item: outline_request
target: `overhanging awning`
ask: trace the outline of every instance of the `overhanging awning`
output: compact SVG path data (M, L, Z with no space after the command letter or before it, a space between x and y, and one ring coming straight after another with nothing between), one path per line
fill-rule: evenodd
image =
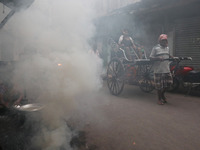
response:
M11 9L13 9L18 10L22 8L26 8L30 6L34 1L35 0L0 0L1 4L2 3Z
M25 9L29 7L34 1L35 0L0 0L0 4L1 3L11 9L9 13L7 15L0 23L0 29L4 26L9 19L15 14L15 12L21 9Z

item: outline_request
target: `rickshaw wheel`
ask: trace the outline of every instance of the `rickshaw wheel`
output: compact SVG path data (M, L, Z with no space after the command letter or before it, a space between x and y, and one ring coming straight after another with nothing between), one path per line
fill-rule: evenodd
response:
M139 82L139 86L142 91L148 93L154 90L153 81L152 75L153 76L149 68L147 67L149 66L145 66L142 70L142 78Z
M107 85L109 89L111 94L116 96L120 94L123 90L124 86L124 71L125 73L124 67L121 61L117 58L113 58L108 65L107 72Z

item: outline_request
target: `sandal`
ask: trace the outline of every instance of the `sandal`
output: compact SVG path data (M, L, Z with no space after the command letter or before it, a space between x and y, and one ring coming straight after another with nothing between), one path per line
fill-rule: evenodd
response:
M164 96L160 97L162 98L162 102L165 103L167 103L166 97Z
M162 101L163 103L167 103L166 99L163 99Z
M158 100L157 104L161 105L165 105L164 104L161 100Z

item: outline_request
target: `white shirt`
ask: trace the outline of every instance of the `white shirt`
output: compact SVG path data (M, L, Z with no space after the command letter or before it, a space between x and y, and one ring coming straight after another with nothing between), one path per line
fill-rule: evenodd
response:
M155 46L155 48L154 46L150 55L151 58L158 58L160 57L164 59L168 59L169 57L169 47L163 47L159 44ZM155 61L153 66L154 70L154 73L170 73L169 63L171 63L167 60L163 60L165 61Z

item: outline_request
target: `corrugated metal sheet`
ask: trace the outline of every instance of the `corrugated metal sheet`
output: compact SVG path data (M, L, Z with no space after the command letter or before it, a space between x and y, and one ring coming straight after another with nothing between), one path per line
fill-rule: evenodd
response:
M190 65L196 67L194 68L200 70L200 17L197 18L193 18L178 20L175 23L175 56L184 57L191 57L194 59L191 61L187 61L181 63L185 65Z

